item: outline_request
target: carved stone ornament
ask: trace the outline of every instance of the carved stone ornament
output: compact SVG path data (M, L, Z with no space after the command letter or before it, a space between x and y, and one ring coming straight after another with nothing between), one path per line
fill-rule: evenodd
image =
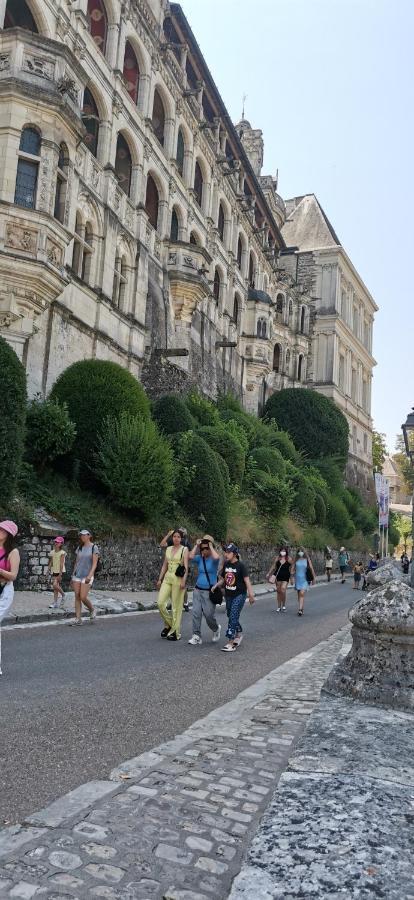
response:
M0 71L5 71L9 69L10 67L10 55L5 53L1 53L3 54L0 54Z
M38 231L37 230L9 222L6 226L6 235L5 246L11 247L13 249L19 250L29 254L35 255L37 248Z
M118 118L121 111L122 111L123 107L123 102L121 98L118 94L115 94L113 98L112 104L113 112L114 116Z
M16 316L8 312L9 313L3 313L5 314L0 313L0 328L7 328L11 326L16 320Z
M160 58L158 54L159 53L154 52L151 58L151 62L152 70L155 72L159 71L160 67Z
M61 246L47 237L46 247L46 251L48 262L52 265L58 268L62 266L62 261L63 251Z
M30 73L30 74L39 76L52 81L54 74L54 64L47 58L36 55L27 55L24 56L22 70Z
M170 177L169 182L169 189L171 196L175 196L174 195L176 192L176 185L175 181L173 177Z

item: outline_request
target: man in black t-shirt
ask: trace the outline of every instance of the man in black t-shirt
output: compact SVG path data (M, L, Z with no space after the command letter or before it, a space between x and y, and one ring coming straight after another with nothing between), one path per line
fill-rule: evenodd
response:
M227 613L228 617L228 628L226 634L228 641L222 650L228 652L235 651L242 641L242 629L239 619L247 594L250 606L254 603L255 599L247 568L240 560L237 546L232 542L225 547L225 558L216 587L224 587Z

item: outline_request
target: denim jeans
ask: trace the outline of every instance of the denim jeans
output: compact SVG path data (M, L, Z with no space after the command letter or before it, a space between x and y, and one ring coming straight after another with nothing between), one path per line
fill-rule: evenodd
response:
M242 633L242 628L240 624L239 618L247 597L246 592L232 597L226 597L226 607L228 619L228 626L226 634L227 638L230 640L234 639L237 634Z

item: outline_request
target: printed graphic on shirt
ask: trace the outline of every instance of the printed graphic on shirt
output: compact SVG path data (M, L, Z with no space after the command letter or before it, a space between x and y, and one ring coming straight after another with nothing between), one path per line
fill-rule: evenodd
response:
M225 573L225 585L227 589L234 589L236 584L236 570L231 570L227 569Z

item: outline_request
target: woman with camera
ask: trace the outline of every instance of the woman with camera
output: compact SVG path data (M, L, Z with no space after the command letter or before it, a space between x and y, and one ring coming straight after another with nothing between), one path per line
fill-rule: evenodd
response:
M172 545L167 547L161 571L157 583L159 589L158 602L158 609L166 626L161 633L161 637L171 641L181 640L181 624L188 571L188 549L183 544L182 532L176 528L171 535ZM171 613L167 608L171 602Z

